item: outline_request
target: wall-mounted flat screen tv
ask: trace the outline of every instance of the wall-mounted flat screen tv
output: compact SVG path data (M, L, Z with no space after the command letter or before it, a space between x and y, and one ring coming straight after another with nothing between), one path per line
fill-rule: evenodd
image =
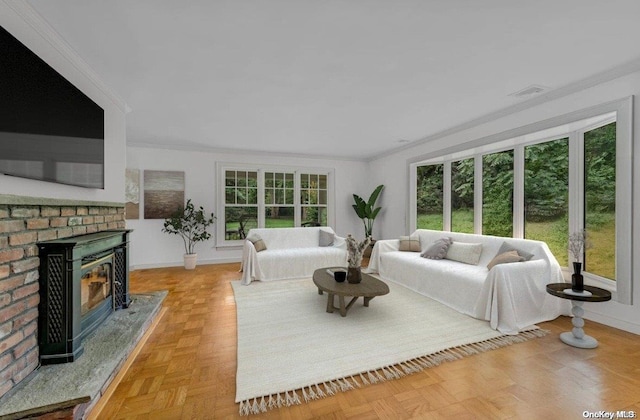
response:
M100 189L104 189L104 110L3 28L0 26L0 173L45 181Z

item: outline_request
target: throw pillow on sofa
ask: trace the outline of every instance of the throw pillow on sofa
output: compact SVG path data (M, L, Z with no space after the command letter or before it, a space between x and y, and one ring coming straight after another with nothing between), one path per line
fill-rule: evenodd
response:
M528 261L531 260L534 255L525 251L521 250L510 245L505 241L501 246L499 250L496 255L497 256L509 251L517 251L518 255L524 258L524 261Z
M319 245L320 247L324 247L333 246L335 237L334 233L322 230L320 230L319 233Z
M247 240L251 241L253 244L257 253L267 249L266 245L262 238L261 237L257 235L253 235L253 236L247 238Z
M447 251L453 240L449 237L445 237L438 240L433 243L424 251L420 255L421 257L429 259L439 260L444 258L447 253Z
M513 251L508 251L501 254L495 256L492 260L487 266L490 271L495 265L508 263L521 262L525 261L524 257L520 256L516 250L511 250Z
M399 241L399 251L417 252L421 251L420 241L419 236L415 235L409 236L400 236Z
M474 243L452 242L448 249L445 258L451 260L473 265L478 265L482 251L482 243Z

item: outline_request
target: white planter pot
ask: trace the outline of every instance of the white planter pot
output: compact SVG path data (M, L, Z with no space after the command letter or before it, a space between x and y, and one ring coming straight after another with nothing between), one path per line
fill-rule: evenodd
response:
M184 254L184 268L188 270L192 270L195 269L197 262L197 253L193 253L195 254Z

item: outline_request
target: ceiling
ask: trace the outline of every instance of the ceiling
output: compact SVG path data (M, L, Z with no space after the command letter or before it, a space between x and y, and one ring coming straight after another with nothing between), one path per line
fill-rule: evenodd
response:
M553 93L640 59L640 1L636 0L519 0L242 0L107 0L28 0L32 6L133 110L127 115L127 144L199 150L234 150L369 159L494 113L521 106L532 97L520 98L510 95L533 84L548 87Z

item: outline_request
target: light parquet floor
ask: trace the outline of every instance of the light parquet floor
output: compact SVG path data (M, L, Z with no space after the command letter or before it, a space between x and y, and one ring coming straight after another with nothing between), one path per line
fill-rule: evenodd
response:
M302 405L279 409L251 418L304 419L483 419L582 419L585 412L634 410L636 418L640 415L640 336L587 321L586 332L598 339L601 346L592 350L574 349L559 341L558 334L571 328L570 318L563 317L539 326L552 332L547 336L441 365L403 378L350 391ZM192 271L176 268L138 270L131 273L131 293L141 293L154 290L169 290L164 306L168 309L100 414L99 419L227 419L239 418L235 395L236 345L235 303L230 281L239 278L239 264L201 265Z

